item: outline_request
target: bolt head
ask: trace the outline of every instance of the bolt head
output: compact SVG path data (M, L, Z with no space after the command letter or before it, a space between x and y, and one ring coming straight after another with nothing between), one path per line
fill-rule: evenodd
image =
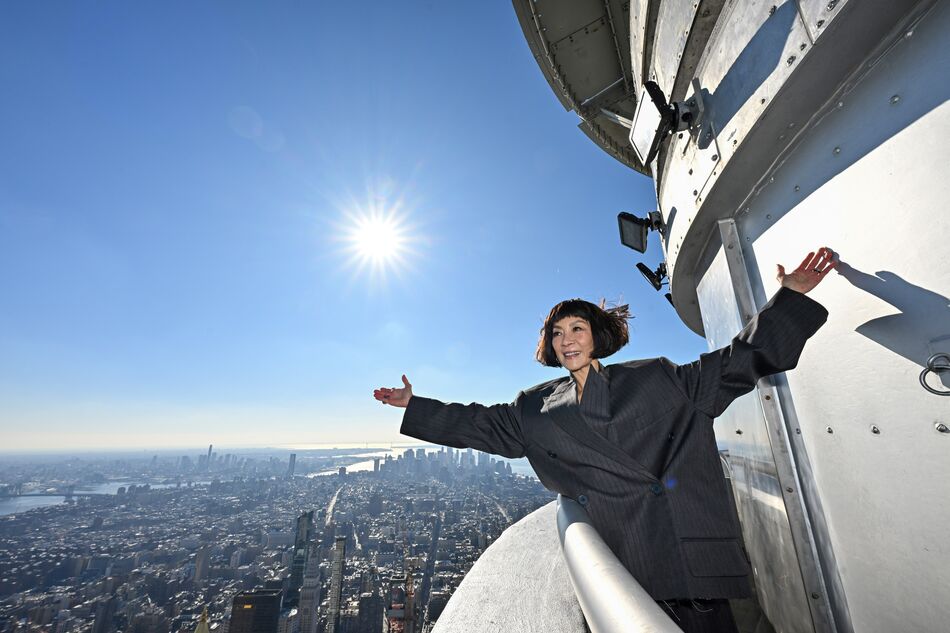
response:
M890 102L891 104L895 104L899 103L901 99L900 95L895 94L890 98Z
M841 153L841 148L839 147L835 147L833 151L834 154L837 155Z

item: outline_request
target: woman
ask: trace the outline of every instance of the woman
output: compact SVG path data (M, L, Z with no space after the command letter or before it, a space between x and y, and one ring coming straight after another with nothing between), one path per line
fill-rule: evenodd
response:
M685 631L736 631L727 599L750 596L749 568L742 549L738 523L721 470L712 422L735 398L752 390L759 378L795 367L806 340L826 321L827 310L805 296L838 264L833 252L826 247L808 255L792 274L778 266L779 291L727 347L705 354L695 363L679 366L664 358L640 360L605 366L599 362L628 342L626 319L582 300L564 301L553 308L543 326L536 356L542 364L567 368L569 375L522 391L513 403L488 406L448 404L414 395L405 374L402 388L379 388L373 396L382 403L406 408L400 432L427 441L459 448L469 447L511 458L527 456L543 485L582 504L600 534L625 566Z

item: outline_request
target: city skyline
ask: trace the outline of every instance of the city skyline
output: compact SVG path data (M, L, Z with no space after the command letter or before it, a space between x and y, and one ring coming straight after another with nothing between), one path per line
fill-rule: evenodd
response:
M191 457L78 460L0 465L0 496L10 499L58 488L67 494L51 505L11 513L0 504L0 631L42 630L51 633L302 633L380 633L401 626L404 633L428 633L468 570L505 528L554 499L537 479L516 474L509 463L470 449L414 448L389 452L365 470L346 471L358 456L313 452L274 455L263 451L254 458L219 453L211 446ZM124 485L101 492L102 483Z

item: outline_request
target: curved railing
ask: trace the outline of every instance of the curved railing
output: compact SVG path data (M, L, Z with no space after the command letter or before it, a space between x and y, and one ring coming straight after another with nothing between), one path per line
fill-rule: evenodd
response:
M680 630L615 556L591 523L588 515L581 505L571 499L558 495L557 524L562 551L577 598L592 633L679 633Z

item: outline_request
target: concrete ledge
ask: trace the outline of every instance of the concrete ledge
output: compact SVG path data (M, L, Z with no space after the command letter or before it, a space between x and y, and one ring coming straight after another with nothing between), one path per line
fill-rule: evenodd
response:
M585 633L584 618L574 592L561 551L556 519L556 502L551 502L508 528L481 556L456 590L434 628L432 633L495 633L502 631L513 633L534 632Z

